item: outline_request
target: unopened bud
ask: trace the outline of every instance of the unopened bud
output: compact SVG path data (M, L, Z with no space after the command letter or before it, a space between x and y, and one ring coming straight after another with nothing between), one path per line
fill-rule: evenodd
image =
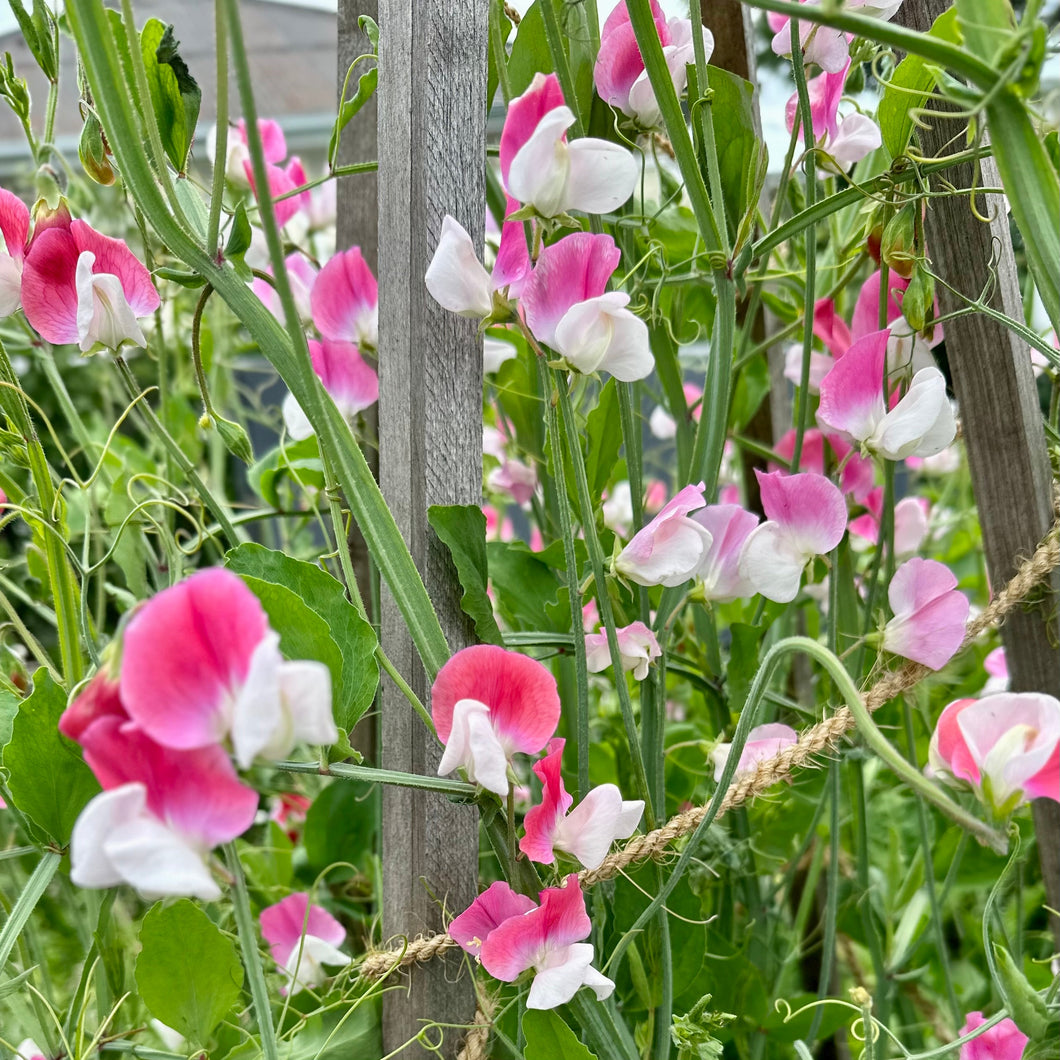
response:
M924 268L917 266L910 277L910 282L903 296L902 303L902 312L912 328L919 332L924 331L928 321L933 315L935 287L933 278Z
M82 131L78 150L80 161L88 176L95 182L105 186L111 186L115 180L115 174L109 159L109 154L100 123L93 114L88 113Z
M888 221L883 231L880 252L882 261L888 265L891 270L901 277L908 279L912 274L916 259L915 210L919 207L911 203L904 207Z

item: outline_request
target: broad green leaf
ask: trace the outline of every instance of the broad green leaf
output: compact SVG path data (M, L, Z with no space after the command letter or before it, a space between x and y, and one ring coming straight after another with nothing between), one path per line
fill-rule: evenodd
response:
M478 505L433 505L428 510L428 519L436 534L449 551L455 565L464 592L461 598L461 609L474 621L477 638L484 643L500 645L503 639L494 617L492 604L487 594L488 568L486 549L486 519Z
M735 716L742 710L753 678L758 668L759 646L766 626L735 623L731 627L731 638L730 660L727 669L727 681L729 692L729 709Z
M148 20L141 32L141 48L152 105L166 155L179 173L183 173L198 118L202 93L179 52L179 42L174 38L172 26L153 18Z
M74 743L59 733L57 724L66 706L66 696L62 688L55 683L46 669L40 668L34 673L32 694L22 701L12 724L11 736L3 751L3 764L9 774L8 785L15 806L62 846L68 842L75 820L85 805L101 788Z
M510 628L520 630L537 630L549 628L546 606L556 599L559 583L553 570L539 559L522 543L490 542L487 546L490 578L496 591L501 617Z
M262 456L247 472L248 485L267 503L277 508L283 507L279 491L282 484L287 478L308 488L322 489L325 483L316 436L311 436L297 442L274 448Z
M603 490L606 486L614 469L622 442L621 422L616 381L612 377L601 390L596 406L589 412L586 423L586 469L589 486L594 503L599 501Z
M316 659L328 665L333 679L333 706L336 723L348 731L372 704L378 683L378 665L375 659L376 639L374 631L346 598L343 584L315 565L249 542L226 554L225 565L243 578L263 603L273 629L281 636L281 650L290 659Z
M527 1010L523 1016L522 1027L526 1042L523 1060L596 1060L596 1055L588 1049L554 1010Z
M509 76L513 98L525 92L536 73L550 74L554 69L549 49L539 0L535 0L523 15L519 24L508 62Z
M242 993L243 971L234 942L225 936L203 911L186 898L169 905L155 904L145 916L140 931L141 951L136 963L135 975L141 998L151 1015L201 1047L206 1046L213 1030L239 1001Z
M377 786L349 779L334 779L314 800L307 813L303 835L303 840L309 865L314 872L319 872L337 863L364 864L368 855L373 852L377 824L379 795Z

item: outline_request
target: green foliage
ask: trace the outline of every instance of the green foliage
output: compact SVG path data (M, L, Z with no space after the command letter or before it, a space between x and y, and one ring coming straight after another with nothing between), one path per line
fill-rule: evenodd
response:
M355 68L361 60L357 59L349 68L343 87L343 94L338 116L333 127L328 147L328 165L333 167L337 160L341 135L345 128L374 95L378 82L378 66L373 66L359 75L356 91L350 98L345 97L349 82ZM378 28L376 28L376 49L378 46Z
M590 1052L558 1014L552 1010L528 1010L523 1016L522 1027L526 1042L523 1060L596 1060L596 1054Z
M606 382L586 419L585 438L585 461L589 488L595 504L599 502L602 492L611 480L622 443L622 436L617 385L616 380L612 378Z
M535 0L522 16L508 61L508 69L513 97L521 95L527 90L536 73L548 74L555 70L548 46L540 4L548 0Z
M377 830L379 795L376 787L358 781L338 779L332 781L314 800L307 814L304 832L304 843L309 866L317 873L337 864L363 865L369 857Z
M179 42L175 39L172 26L153 18L146 22L141 33L140 42L152 105L166 155L178 173L183 173L193 138L201 104L201 91L179 51Z

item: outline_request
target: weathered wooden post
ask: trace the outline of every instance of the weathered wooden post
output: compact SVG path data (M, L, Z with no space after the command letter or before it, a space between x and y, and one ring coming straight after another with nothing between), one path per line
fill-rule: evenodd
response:
M469 627L459 608L459 588L447 553L430 531L426 511L431 504L481 503L481 450L482 350L475 323L442 311L428 296L423 279L446 213L451 213L481 245L484 228L487 8L475 0L380 0L379 118L380 476L381 486L427 585L452 649L468 644ZM438 795L387 788L383 804L384 935L435 933L444 929L443 905L451 916L471 903L477 884L477 812ZM432 961L410 973L407 991L390 991L384 998L384 1049L394 1051L423 1028L425 1021L472 1022L475 1006L470 979L458 978L460 958ZM382 767L424 774L435 773L441 749L397 689L384 681L381 700ZM430 686L396 606L384 594L381 637L389 657L425 702ZM455 1055L461 1034L447 1028L445 1056Z

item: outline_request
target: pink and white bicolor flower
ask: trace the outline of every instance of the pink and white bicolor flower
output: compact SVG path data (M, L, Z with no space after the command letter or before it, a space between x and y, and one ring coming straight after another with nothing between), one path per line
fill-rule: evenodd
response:
M924 457L938 453L952 442L957 430L942 373L935 367L923 368L915 374L907 392L889 411L883 394L889 330L869 334L855 341L848 352L835 364L820 386L819 423L860 444L864 449L890 460L899 460L911 455Z
M492 931L510 918L518 917L538 907L531 898L514 891L505 881L497 881L479 895L467 909L452 920L449 926L449 934L463 949L477 959L481 954L482 945Z
M1023 1034L1012 1019L1006 1017L982 1034L961 1046L958 1060L1021 1060L1025 1049L1030 1040L1027 1035ZM964 1025L960 1028L959 1037L963 1037L983 1025L987 1019L980 1010L967 1014Z
M346 931L334 917L319 905L311 904L307 892L295 892L261 911L260 920L262 936L268 944L274 961L288 981L282 992L296 994L303 989L321 986L328 977L323 965L346 966L352 959L337 948L345 941Z
M849 58L848 37L843 31L816 25L805 19L799 21L799 35L806 63L815 63L824 70L833 73L842 70ZM890 20L901 5L902 0L848 0L845 6L862 14L886 21ZM768 17L770 27L775 33L771 46L775 54L784 57L791 57L791 40L790 17L773 14ZM809 7L816 6L809 0L799 0Z
M696 485L688 485L678 492L647 525L640 529L613 562L615 571L631 581L647 586L660 585L670 587L681 585L697 573L713 541L712 534L689 514L705 506L703 482Z
M637 621L616 631L623 672L632 670L635 680L642 681L647 677L649 665L662 654L654 634L642 621ZM609 668L612 662L605 632L587 634L585 638L588 672L599 673Z
M894 550L896 558L901 559L909 557L917 552L928 535L930 508L929 501L923 497L904 497L894 507ZM864 501L867 512L850 521L849 530L852 536L859 537L875 545L878 541L883 509L884 487L877 487L870 492Z
M348 250L335 254L321 269L313 285L310 299L313 322L324 339L336 342L351 343L362 349L374 350L378 342L378 287L376 279L358 247L353 247Z
M231 184L245 189L250 187L245 167L250 158L245 119L240 119L229 128L226 144L225 177ZM265 160L268 165L277 165L283 161L287 154L286 140L281 127L276 121L269 119L258 119L258 128L262 141ZM209 132L206 143L206 152L209 161L214 164L216 160L216 125Z
M143 347L147 342L138 319L154 312L161 302L147 270L123 241L99 234L82 220L75 220L66 225L56 225L36 233L23 265L21 292L22 305L29 323L46 341L58 344L76 343L84 354L99 345L115 350L128 343Z
M899 374L904 373L913 374L926 367L937 367L931 349L944 340L944 330L941 324L934 326L930 342L914 331L904 316L901 307L903 298L910 281L891 271L888 278L887 313L886 326L890 333L887 344L887 373ZM860 289L851 320L851 333L854 341L879 330L881 290L881 271L877 270L867 278ZM935 316L939 312L936 299Z
M546 755L533 765L533 771L543 784L542 801L528 811L524 823L525 834L520 843L520 850L532 861L550 865L555 859L555 849L572 855L586 868L592 870L601 864L614 841L630 837L636 829L644 810L644 800L623 800L620 790L614 784L604 784L591 789L572 811L573 797L566 791L561 774L562 756L565 740L557 738L550 741Z
M379 395L379 381L375 369L364 360L356 346L351 343L326 339L321 341L309 340L308 345L311 362L315 372L342 415L351 422L357 414L375 403ZM296 441L310 436L313 432L312 426L293 394L288 393L282 405L283 418L288 434Z
M281 165L287 153L287 146L281 127L274 120L258 119L258 127L262 142L269 193L273 201L277 224L282 227L303 210L308 210L311 205L311 194L309 190L281 199L285 195L306 184L308 179L300 159L293 155L285 166ZM247 187L257 196L247 136L245 120L240 119L229 137L226 162L226 178L237 186ZM213 153L214 138L210 137L208 150ZM235 172L240 167L242 174Z
M884 649L938 671L951 659L963 641L970 605L967 597L956 589L957 579L946 565L933 560L914 558L902 564L895 573L888 588L888 599L894 616L884 628L882 643Z
M763 507L767 520L752 530L745 541L738 563L740 575L759 593L776 602L790 602L798 594L803 570L814 556L826 554L838 545L846 529L847 511L845 500L839 488L823 476L810 473L787 475L777 472L765 474L756 469Z
M0 188L0 233L3 237L4 246L0 253L0 317L6 317L16 310L21 300L21 288L24 260L29 241L30 221L29 210L19 197L7 190Z
M306 255L296 250L285 258L286 271L299 316L304 325L312 321L311 293L319 271ZM272 284L261 278L254 278L250 287L263 303L278 319L282 319L282 310L278 296ZM267 264L264 271L271 276L273 272L271 264Z
M525 93L510 102L500 142L501 178L507 192L520 202L530 205L543 217L553 217L573 209L589 213L603 213L615 210L629 199L639 178L640 168L634 156L622 147L605 140L587 137L568 142L565 134L576 118L565 102L556 75L537 73Z
M655 367L646 324L627 308L629 297L625 292L607 291L607 284L621 257L611 236L584 232L572 234L543 249L520 294L520 305L527 325L537 340L559 353L571 368L587 374L601 369L623 381L629 382L647 377Z
M705 528L713 538L697 570L698 583L696 596L704 600L725 603L753 595L755 590L739 573L739 559L744 543L758 523L758 516L733 503L707 506L694 513L691 518Z
M769 723L752 728L747 737L736 768L737 773L754 768L759 762L773 757L785 748L796 744L799 736L794 729L787 725L779 723ZM718 743L710 753L710 759L714 767L714 781L719 782L726 766L732 745L728 743Z
M517 752L533 754L541 750L555 731L560 715L560 702L555 679L541 662L494 645L475 645L457 652L439 671L431 690L431 710L436 732L446 747L437 771L441 776L463 766L469 780L504 798L509 792L508 768L512 755Z
M856 111L840 119L838 110L850 64L849 58L840 71L823 73L808 80L807 87L811 112L813 140L839 164L849 166L865 157L881 145L882 136L879 128L872 119ZM785 113L787 128L790 133L794 127L799 105L797 92L787 102ZM801 136L805 140L805 129L800 129Z
M982 799L997 817L1003 817L1029 799L1046 798L1060 802L1060 701L1051 696L1037 693L1012 693L1002 692L976 699L963 699L952 702L943 710L931 739L928 765L935 774L946 774L967 782L977 788Z
M258 757L273 759L287 755L299 741L330 746L339 736L332 717L330 671L321 663L309 660L287 662L279 652L279 636L269 628L267 617L258 599L238 576L220 567L200 571L156 595L133 615L123 637L120 689L122 702L131 719L155 741L175 749L205 748L229 737L237 762L245 769Z
M875 469L871 458L866 458L851 450L849 443L837 434L825 435L817 428L809 428L804 432L800 466L801 471L825 475L825 455L827 450L831 451L831 461L842 467L839 484L844 494L850 494L855 501L862 502L872 493L875 479ZM788 462L792 461L797 432L792 428L787 431L774 447L777 455ZM787 474L788 470L780 469L782 474ZM770 470L778 470L771 463Z
M16 1060L46 1060L43 1050L31 1039L27 1038L18 1045L16 1051Z

